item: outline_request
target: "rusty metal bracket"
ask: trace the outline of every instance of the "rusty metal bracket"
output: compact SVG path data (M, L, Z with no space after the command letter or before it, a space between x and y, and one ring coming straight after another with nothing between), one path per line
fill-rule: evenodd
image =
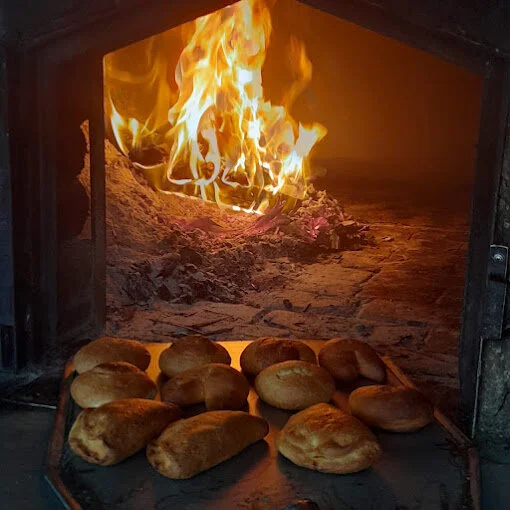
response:
M491 245L488 266L488 278L486 298L486 308L484 316L483 340L501 340L503 336L503 327L507 287L508 259L509 251L508 247L499 245Z

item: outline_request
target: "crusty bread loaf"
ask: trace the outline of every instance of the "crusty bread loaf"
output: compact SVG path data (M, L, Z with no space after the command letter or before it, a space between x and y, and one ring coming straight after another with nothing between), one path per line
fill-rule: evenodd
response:
M376 352L371 346L364 342L356 340L332 339L324 344L319 353L319 364L330 372L336 380L346 383L351 383L362 377L381 383L386 381L386 370L385 365Z
M329 402L335 390L334 380L326 370L316 365L302 361L293 360L271 365L259 373L255 380L255 388L261 400L277 408L289 410L296 410L305 408L321 402Z
M79 373L85 372L100 364L109 362L122 361L132 364L142 370L146 370L149 366L151 357L149 351L140 342L110 337L103 337L91 342L80 349L76 354L73 361L75 370Z
M216 363L198 366L176 375L165 383L161 391L162 401L171 402L181 406L186 406L205 402L206 410L214 410L231 409L235 410L243 408L247 403L247 398L250 387L248 381L240 372L225 364Z
M150 443L147 448L147 457L152 466L161 474L172 479L184 479L189 478L222 462L234 456L251 444L265 437L269 430L267 422L260 418L241 411L211 411L172 424L166 428L160 437Z
M198 366L211 363L220 363L230 365L231 358L228 352L223 346L200 335L190 335L174 340L170 346L161 353L159 360L159 365L162 372L168 377L172 377L179 373Z
M141 449L162 432L169 423L181 417L181 411L178 406L144 399L125 399L105 404L95 409L84 409L78 416L69 433L69 444L73 452L88 462L105 466L115 464L132 455Z
M433 419L434 410L432 404L428 402L422 394L415 390L401 386L377 385L359 387L349 395L349 411L355 416L368 425L395 432L409 432L418 430L430 423Z
M240 362L242 370L247 376L255 376L263 370L271 365L285 361L294 360L299 360L311 363L316 365L317 360L314 352L308 345L301 341L275 338L261 338L250 343L243 351L240 358Z
M72 383L70 390L73 398L78 405L83 408L98 407L106 403L127 398L136 398L153 399L158 391L156 385L144 371L126 362L112 362L99 365L77 376Z
M381 449L374 435L365 425L355 418L328 404L321 403L311 407L296 414L289 419L277 438L277 446L280 453L297 465L310 469L330 473L344 474L360 471L369 467L377 461L381 453Z

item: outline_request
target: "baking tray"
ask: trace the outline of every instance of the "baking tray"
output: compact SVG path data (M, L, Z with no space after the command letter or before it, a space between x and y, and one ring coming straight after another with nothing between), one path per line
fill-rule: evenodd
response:
M70 385L74 376L72 360L65 367L54 427L50 441L45 475L65 507L74 510L216 510L233 509L256 510L282 510L289 504L301 499L313 500L323 510L448 510L479 507L479 482L476 452L465 435L439 411L435 410L435 421L417 433L401 434L375 431L384 452L380 461L369 470L349 475L324 474L298 467L277 453L274 439L292 413L276 409L261 402L254 391L250 391L248 403L250 413L264 417L270 425L270 432L264 440L252 445L235 457L188 480L170 480L158 474L147 461L143 450L116 466L104 467L88 464L72 453L67 442L68 432L80 409L70 398ZM152 355L152 360L147 372L156 382L161 382L157 359L168 344L146 344ZM389 358L383 358L388 370L388 383L395 385L413 386ZM239 369L240 354L249 342L221 342L232 356L232 366ZM338 390L333 397L333 404L345 409L348 393ZM317 352L323 341L306 341Z

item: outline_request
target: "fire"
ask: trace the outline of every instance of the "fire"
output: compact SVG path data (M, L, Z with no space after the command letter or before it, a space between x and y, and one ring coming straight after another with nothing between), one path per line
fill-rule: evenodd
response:
M302 44L295 40L291 40L291 59L297 79L284 96L283 105L273 105L265 99L262 84L262 70L272 29L269 9L259 0L243 0L233 5L194 21L194 29L181 54L175 72L176 92L172 92L168 77L164 52L155 53L149 43L147 54L149 72L143 77L119 71L110 55L105 58L105 86L106 108L112 133L121 151L131 158L136 167L144 171L152 185L163 192L180 194L215 202L221 207L260 213L277 203L290 207L305 196L309 174L309 154L313 147L327 132L320 124L305 126L295 122L289 112L293 102L311 79L312 67ZM119 82L139 86L140 95L150 93L154 101L151 110L143 119L121 114L111 95ZM157 147L166 153L165 161L150 165L142 162L138 156L151 147Z

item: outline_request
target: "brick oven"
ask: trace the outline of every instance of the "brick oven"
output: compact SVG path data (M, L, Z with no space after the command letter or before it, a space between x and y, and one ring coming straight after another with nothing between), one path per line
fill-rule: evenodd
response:
M507 284L510 235L508 120L510 81L508 24L510 9L500 2L378 1L280 0L273 3L273 53L268 53L261 79L271 98L286 98L283 85L308 73L285 65L293 60L285 41L296 30L306 46L313 71L291 109L297 123L322 122L330 132L312 154L306 192L286 182L279 200L266 197L268 177L255 176L257 191L238 192L245 184L235 176L235 188L192 185L180 174L166 180L162 167L174 156L164 127L169 111L156 121L147 112L153 99L142 90L149 76L168 79L149 83L170 107L176 100L180 26L229 5L231 1L124 0L77 2L5 1L0 8L0 194L0 258L3 277L0 286L0 369L5 378L41 373L64 362L80 345L103 334L156 342L191 333L226 341L268 336L326 339L341 336L362 338L388 353L476 442L500 446L510 439L509 369ZM146 67L164 57L164 67Z

